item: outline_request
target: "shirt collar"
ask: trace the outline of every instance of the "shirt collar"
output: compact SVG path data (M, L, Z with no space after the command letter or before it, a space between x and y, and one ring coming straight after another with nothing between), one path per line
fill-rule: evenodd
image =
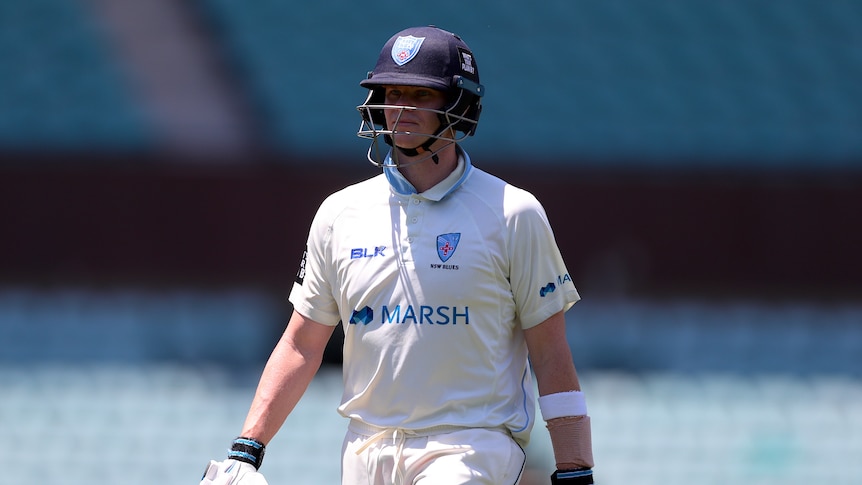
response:
M398 194L407 196L417 194L428 200L437 201L441 200L461 186L467 178L472 170L472 165L469 156L464 150L459 147L458 152L459 154L456 168L444 179L434 186L419 195L415 188L401 173L397 168L387 164L391 164L391 150L386 160L387 166L383 168L384 173L392 188Z

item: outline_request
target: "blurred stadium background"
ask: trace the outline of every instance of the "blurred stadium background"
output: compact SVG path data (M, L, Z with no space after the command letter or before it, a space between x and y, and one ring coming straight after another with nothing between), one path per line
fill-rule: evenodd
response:
M862 178L862 3L856 1L686 0L593 0L436 2L425 9L399 2L290 2L283 0L8 0L0 3L0 460L5 484L196 483L208 459L220 459L242 424L259 372L290 313L286 299L315 207L328 193L376 172L364 159L366 144L354 136L363 89L358 86L388 36L409 25L434 24L461 34L474 50L488 92L478 135L466 143L477 165L533 191L545 205L583 301L569 312L569 336L593 418L598 484L860 484L862 475ZM264 470L273 485L336 483L343 424L334 411L339 399L339 342L334 339L320 375L271 447ZM536 427L525 485L545 483L553 465L545 429Z

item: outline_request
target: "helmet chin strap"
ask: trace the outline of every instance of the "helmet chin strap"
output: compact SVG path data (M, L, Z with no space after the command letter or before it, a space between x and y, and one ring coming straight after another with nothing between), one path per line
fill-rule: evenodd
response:
M430 155L421 159L411 163L415 163L419 161L424 160L430 157L435 164L439 164L439 158L436 152L449 145L445 145L437 150L432 151L431 146L438 140L438 136L445 131L444 121L440 120L438 127L433 135L429 136L427 140L419 146L414 148L406 148L395 145L394 140L391 135L384 136L386 143L396 149L407 157L416 157L423 153L430 153Z
M431 158L435 164L439 164L439 160L438 153L450 145L456 142L451 140L446 140L446 143L433 151L428 148L431 145L427 142L421 146L414 149L409 148L405 148L394 146L387 138L386 143L393 146L392 155L394 167L403 168L420 163ZM409 157L414 157L427 154L417 159L414 159L404 163L400 163L399 158L399 153ZM432 143L437 140L432 138Z
M423 153L430 153L430 157L435 164L439 164L439 158L436 151L433 151L429 148L438 140L430 136L423 144L415 148L406 148L397 146L392 143L392 146L406 156L411 157L415 157ZM423 160L428 158L426 156Z

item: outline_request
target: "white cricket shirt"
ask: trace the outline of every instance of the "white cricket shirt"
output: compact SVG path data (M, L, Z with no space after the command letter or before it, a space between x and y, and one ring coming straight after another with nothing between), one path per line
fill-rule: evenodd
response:
M535 418L535 400L523 330L537 325L561 310L568 310L580 297L565 267L544 210L534 196L472 166L468 155L461 150L458 167L447 179L421 195L394 169L330 195L321 205L313 221L302 267L289 297L297 312L324 325L344 324L344 391L339 411L344 416L378 427L418 430L437 426L506 427L525 445Z

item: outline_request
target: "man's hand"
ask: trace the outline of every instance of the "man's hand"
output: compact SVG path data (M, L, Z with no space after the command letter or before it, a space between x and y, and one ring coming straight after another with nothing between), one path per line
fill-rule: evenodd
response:
M263 475L257 471L253 465L235 460L231 459L227 459L220 462L210 461L201 479L200 485L268 485Z

